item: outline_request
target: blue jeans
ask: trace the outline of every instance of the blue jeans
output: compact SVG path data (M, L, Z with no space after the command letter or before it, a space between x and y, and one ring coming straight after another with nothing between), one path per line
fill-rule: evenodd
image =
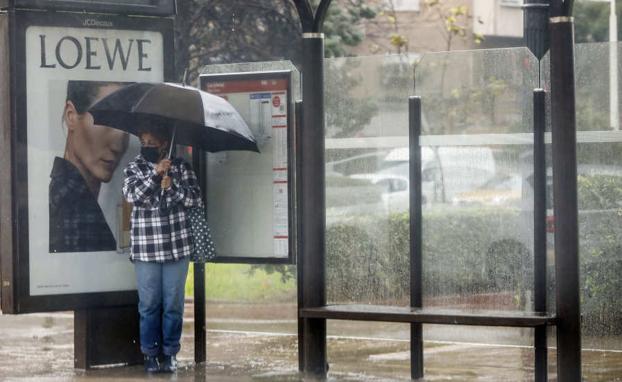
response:
M142 353L149 356L156 356L160 354L173 355L179 353L184 309L184 295L185 283L188 270L189 258L185 257L179 261L166 263L134 261L139 299L138 309L140 316L140 340Z

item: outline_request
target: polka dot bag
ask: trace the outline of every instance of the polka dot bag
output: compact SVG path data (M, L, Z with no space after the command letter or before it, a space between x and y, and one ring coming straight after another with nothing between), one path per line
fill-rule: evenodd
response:
M190 222L193 239L193 244L194 248L192 257L192 261L198 263L204 263L214 258L216 255L215 249L211 234L207 221L205 208L200 207L190 208L186 211Z

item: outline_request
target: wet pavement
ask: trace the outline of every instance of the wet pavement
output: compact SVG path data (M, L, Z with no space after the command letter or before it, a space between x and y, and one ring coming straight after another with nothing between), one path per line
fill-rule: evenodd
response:
M176 375L145 375L141 366L101 368L87 371L73 369L73 312L65 312L14 316L6 315L0 316L0 381L131 381L142 380L165 381L309 381L298 374L295 306L291 304L274 305L208 304L208 363L195 366L193 362L193 329L192 306L188 303L181 350L178 357L182 366ZM533 381L533 352L528 343L520 344L520 338L529 338L518 331L505 329L445 327L429 325L425 327L424 338L452 337L462 342L431 340L425 342L425 381ZM408 325L341 322L329 321L328 358L330 364L329 381L392 381L409 380L409 358ZM605 351L594 349L583 352L585 381L622 381L622 351ZM549 380L555 381L555 352L550 350ZM587 343L597 345L598 341L587 339Z

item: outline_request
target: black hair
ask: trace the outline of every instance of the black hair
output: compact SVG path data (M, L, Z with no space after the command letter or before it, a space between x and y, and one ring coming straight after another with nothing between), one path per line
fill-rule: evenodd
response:
M172 131L171 130L164 121L161 121L154 118L148 121L143 121L135 128L139 136L143 133L149 133L158 138L159 140L168 142L170 143L172 135Z
M89 107L93 104L101 88L110 85L126 85L126 83L116 82L90 81L83 81L69 80L67 86L67 93L66 100L72 102L77 112L81 114L87 111Z

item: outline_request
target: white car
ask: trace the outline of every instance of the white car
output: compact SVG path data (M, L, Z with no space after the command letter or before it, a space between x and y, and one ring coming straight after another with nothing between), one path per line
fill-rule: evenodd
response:
M451 203L457 195L475 190L495 178L496 166L491 148L476 146L465 146L463 147L422 147L422 204ZM350 178L365 179L378 186L383 190L382 199L388 212L404 212L409 210L409 151L407 147L392 149L382 160L378 166L379 170L374 172L349 174Z

